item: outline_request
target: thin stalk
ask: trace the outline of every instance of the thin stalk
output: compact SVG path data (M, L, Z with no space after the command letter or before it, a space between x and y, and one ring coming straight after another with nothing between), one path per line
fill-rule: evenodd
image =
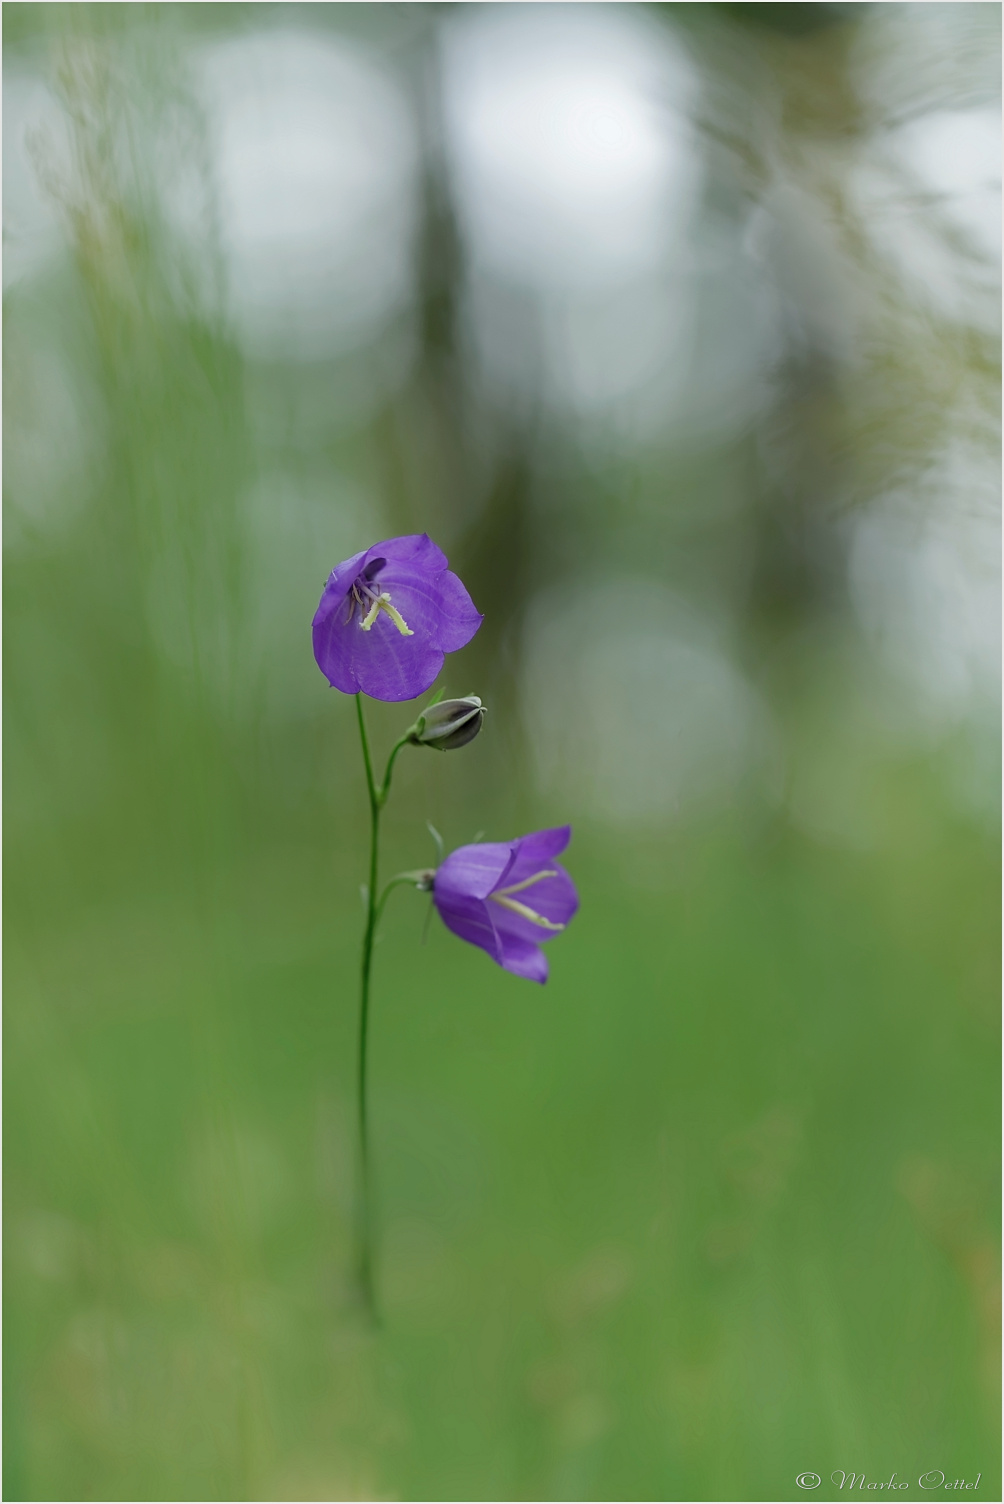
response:
M394 762L399 751L409 740L407 733L392 749L381 785L376 786L366 729L361 694L356 694L356 706L371 814L369 876L366 894L366 922L362 947L357 1097L358 1105L359 1177L357 1212L356 1276L363 1305L374 1325L378 1322L374 1283L374 1245L373 1212L368 1133L367 1067L371 968L377 923L388 893L398 880L393 880L377 900L379 861L379 828L380 814L389 793Z
M363 711L361 694L356 695L356 704L371 813L371 834L366 923L362 948L357 1096L358 1114L359 1172L356 1268L359 1291L365 1308L372 1321L377 1321L373 1282L372 1215L369 1167L367 1083L367 1057L370 980L373 945L377 914L376 894L378 877L379 819L381 802L375 785Z

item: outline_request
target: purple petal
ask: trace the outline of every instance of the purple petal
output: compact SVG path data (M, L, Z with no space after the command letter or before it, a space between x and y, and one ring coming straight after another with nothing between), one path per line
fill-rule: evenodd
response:
M350 641L346 636L346 618L349 614L347 597L355 580L372 560L381 557L379 544L352 556L338 565L329 575L312 622L312 636L315 659L331 685L347 693L356 693L361 688L354 673L349 651Z
M336 599L344 599L353 582L366 566L371 557L378 556L375 549L368 549L356 554L339 564L330 574L321 597L318 613L329 604L333 604Z
M347 613L347 597L354 580L364 567L370 551L365 550L340 563L329 575L312 622L312 634L314 654L319 666L331 684L347 693L355 693L358 687L349 669L342 661L343 655L333 641Z
M494 923L495 916L485 901L486 896L497 883L512 861L511 843L479 843L456 849L441 865L436 873L433 892L434 904L447 927L461 938L483 949L501 965L499 942Z
M357 693L360 687L352 670L349 640L346 635L345 624L348 591L351 580L341 590L338 578L346 566L340 566L329 579L312 623L312 636L314 656L322 672L332 686L346 693Z
M506 878L506 883L521 881L539 871L554 865L553 859L565 850L571 838L571 825L567 825L531 833L514 841L514 858L512 867Z
M437 644L446 652L458 651L470 641L478 630L483 620L483 615L478 612L468 592L456 574L447 570L439 579L440 601L440 621Z
M546 982L549 974L548 961L541 949L536 945L513 936L501 937L501 956L498 963L504 968L514 974L539 983Z
M511 860L513 843L478 843L459 848L450 854L437 870L435 880L435 894L438 902L440 895L467 895L483 900L496 887L507 870Z
M483 619L460 580L448 570L429 575L407 562L389 560L379 576L378 585L391 596L392 603L416 635L425 636L442 651L456 651L470 641L480 626Z
M430 642L426 634L404 637L385 613L380 612L368 632L362 632L358 608L348 619L346 595L337 600L334 590L323 599L313 622L314 656L330 684L346 693L364 692L374 698L392 702L412 699L424 693L432 684L442 668L444 653Z
M485 950L496 962L500 962L500 946L485 901L462 893L441 894L437 876L437 881L433 893L434 903L445 925L461 939Z
M426 533L398 537L373 546L368 552L371 557L384 557L390 563L411 565L427 575L437 574L447 569L448 565L447 557L438 546L434 544Z

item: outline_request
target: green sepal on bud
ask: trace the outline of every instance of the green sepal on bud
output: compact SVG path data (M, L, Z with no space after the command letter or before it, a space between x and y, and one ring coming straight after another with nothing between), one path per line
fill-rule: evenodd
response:
M480 732L486 710L479 697L471 695L461 698L444 700L426 707L408 733L408 740L415 745L427 746L442 751L459 749L473 740Z

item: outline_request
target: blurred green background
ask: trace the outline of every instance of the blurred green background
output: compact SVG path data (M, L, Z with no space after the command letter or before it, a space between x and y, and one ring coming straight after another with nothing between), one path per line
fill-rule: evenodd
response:
M999 1499L997 1359L997 312L999 7L932 5L5 5L6 1499L770 1499L803 1497L795 1475L840 1470L910 1482L933 1468ZM484 735L455 757L404 752L386 822L385 872L433 861L428 820L454 845L570 820L581 915L552 946L546 989L515 980L426 918L426 899L395 892L377 951L371 1065L385 1329L369 1333L350 1303L354 1053L367 813L351 703L326 687L311 658L309 624L328 571L378 538L421 529L443 544L486 619L443 682L489 703ZM386 750L412 708L374 706L372 736Z

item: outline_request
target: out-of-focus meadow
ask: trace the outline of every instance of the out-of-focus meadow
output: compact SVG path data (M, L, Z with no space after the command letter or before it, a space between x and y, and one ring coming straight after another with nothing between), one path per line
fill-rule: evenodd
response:
M769 1499L802 1497L795 1475L839 1469L910 1482L934 1468L997 1499L997 547L999 9L997 5L5 5L6 1123L6 1499ZM385 1327L369 1333L349 1299L354 1053L367 813L351 701L328 689L311 658L309 624L328 570L373 540L424 529L443 545L486 617L478 638L447 664L446 688L488 701L485 733L463 753L404 752L387 820L386 872L434 860L427 819L454 845L571 820L580 917L552 944L547 988L518 981L426 919L426 899L395 893L377 954L371 1065ZM386 749L411 707L376 706L372 734Z

